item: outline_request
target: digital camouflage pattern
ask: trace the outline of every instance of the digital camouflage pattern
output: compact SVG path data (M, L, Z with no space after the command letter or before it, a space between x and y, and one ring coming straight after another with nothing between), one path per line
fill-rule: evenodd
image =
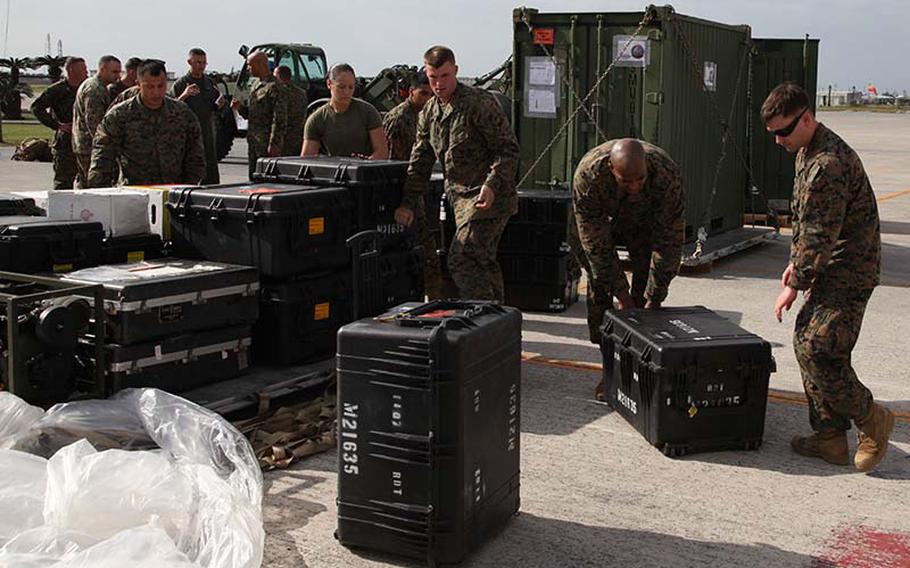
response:
M442 165L447 195L455 214L456 230L448 257L448 267L462 298L503 301L502 275L496 258L496 250L508 218L517 212L518 207L515 179L519 150L518 142L501 108L491 94L459 83L450 100L444 104L436 96L429 101L419 115L415 143L412 149L402 205L414 211L421 205L420 198L425 195L434 163L439 160ZM489 186L495 193L493 205L488 210L478 210L474 205L483 185Z
M97 76L93 76L82 83L77 91L73 114L73 124L72 143L77 165L77 186L81 188L89 187L88 176L91 160L93 140L95 133L110 105L110 100L107 88Z
M271 75L260 79L252 89L247 101L241 104L238 113L248 121L247 139L249 166L249 176L252 180L256 162L261 157L267 156L269 146L273 145L282 150L287 126L287 111L288 107L286 91Z
M154 110L145 107L137 96L112 108L104 118L95 137L89 181L91 187L108 187L116 184L116 169L119 162L123 185L178 184L199 184L206 176L206 165L201 130L198 120L185 103L166 97L161 108Z
M281 85L286 90L287 108L287 123L282 152L282 156L300 156L302 148L304 129L307 117L308 97L306 91L291 83L285 83Z
M138 85L127 88L119 93L116 97L112 99L111 108L112 108L122 102L129 100L138 95L140 88Z
M866 306L874 288L880 281L881 253L880 225L874 193L859 157L842 139L820 123L810 144L797 154L792 206L793 228L790 261L794 268L787 284L793 288L811 291L797 317L794 332L794 348L810 407L810 424L815 431L849 430L850 420L865 417L872 407L873 395L859 380L851 364L851 354L859 335Z
M405 100L387 113L383 120L383 127L388 143L390 159L406 161L410 158L416 137L418 115L409 100Z
M77 173L77 165L72 146L72 134L57 130L62 123L73 123L73 108L75 103L77 88L71 87L65 78L51 85L35 99L31 106L31 110L37 120L54 132L51 145L54 173L54 189L72 189Z
M417 122L418 114L409 101L405 100L386 114L383 121L383 127L388 143L390 154L390 159L405 161L409 159L416 138ZM427 297L431 300L443 298L442 270L439 257L436 253L436 240L429 230L427 224L427 210L422 201L415 208L415 221L418 238L425 251L424 286ZM430 208L430 214L436 214L436 204Z
M644 187L634 197L619 187L610 169L610 151L617 140L611 140L589 151L580 162L573 178L573 199L577 236L570 230L570 245L579 261L589 275L588 318L591 340L598 343L604 311L613 307L613 297L625 291L630 293L637 304L642 305L648 300L662 302L666 299L670 283L678 272L685 235L684 195L679 168L662 149L641 141L646 153L647 175ZM616 246L625 245L629 253L633 276L631 289L619 261Z
M124 92L130 88L121 81L118 81L107 86L109 97L111 101L111 106L113 106L118 97Z
M880 283L881 253L880 226L874 193L859 156L838 136L820 123L811 142L797 154L792 205L793 219L793 233L790 260L794 267L789 283L791 287L801 290L860 290L873 288Z
M872 394L859 380L851 364L851 354L859 336L865 309L873 289L830 292L818 294L813 291L801 309L796 320L793 343L809 405L810 423L814 431L845 430L850 429L850 420L864 417L869 413L873 400Z

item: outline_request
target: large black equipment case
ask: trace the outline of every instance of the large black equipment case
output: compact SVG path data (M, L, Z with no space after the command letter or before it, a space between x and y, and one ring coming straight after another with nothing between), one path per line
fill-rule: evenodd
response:
M503 274L505 303L526 311L562 312L578 300L578 288L580 269L572 255L564 252L553 255L532 255L502 254L497 258Z
M98 265L101 260L101 253L104 230L101 223L76 221L51 221L44 217L30 216L0 218L0 270L26 274L60 272Z
M104 285L107 339L123 346L202 329L251 324L258 318L258 276L254 268L206 261L163 260L142 263L102 266L75 272L64 277L64 281Z
M565 191L538 189L528 190L518 190L518 213L510 219L503 233L498 250L500 254L538 254L553 255L569 251L568 233L572 207L570 192Z
M352 201L348 191L342 188L330 187L303 188L299 186L282 184L234 184L193 188L177 188L168 193L172 241L176 257L199 258L257 267L264 276L282 277L347 265L350 259L344 240L351 234Z
M770 375L775 369L770 344L702 306L651 310L635 309L607 312L603 328L602 350L604 366L605 394L610 405L631 424L652 444L670 456L693 452L729 449L757 449L762 441Z
M141 262L147 260L160 259L166 255L164 243L158 234L138 234L115 237L107 237L103 240L102 249L102 264L120 264Z
M401 204L404 183L407 175L408 163L404 161L380 160L370 160L346 157L312 156L302 157L263 158L258 161L254 178L263 181L315 186L328 185L347 188L350 192L354 205L354 231L377 230L392 237L404 236L413 238L413 230L403 228L395 223L394 212Z
M495 303L444 301L406 304L382 316L346 325L338 333L338 525L336 536L344 546L378 550L425 560L430 564L459 562L472 550L491 538L519 508L521 339L521 313Z
M253 329L254 342L253 355L256 364L290 364L332 356L336 345L336 334L339 328L353 320L353 286L350 269L304 279L283 280L275 282L263 280L260 294L260 317Z
M250 326L233 326L172 336L152 342L126 346L110 344L106 346L106 368L108 381L113 393L125 388L154 387L173 393L180 393L197 387L222 381L238 375L249 366L248 352L251 342Z
M44 216L45 212L42 208L37 206L34 199L5 194L0 194L0 216L4 217L9 216ZM0 223L2 223L3 219L0 219Z

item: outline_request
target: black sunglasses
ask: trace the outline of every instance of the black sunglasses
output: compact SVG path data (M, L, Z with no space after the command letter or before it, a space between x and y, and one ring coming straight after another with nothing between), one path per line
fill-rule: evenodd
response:
M791 135L796 128L800 119L809 109L806 107L785 127L780 129L771 131L774 136L782 138L785 138Z

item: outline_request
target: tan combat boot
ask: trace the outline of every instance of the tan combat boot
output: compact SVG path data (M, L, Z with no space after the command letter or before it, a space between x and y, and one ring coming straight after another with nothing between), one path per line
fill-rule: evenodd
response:
M804 456L821 458L832 464L839 465L849 465L849 452L846 431L832 430L833 431L818 432L810 436L796 436L791 441L791 447L795 453Z
M854 420L859 430L858 435L859 444L854 459L855 467L861 471L868 471L875 467L884 457L887 451L889 438L895 423L895 416L890 410L874 402L867 416Z

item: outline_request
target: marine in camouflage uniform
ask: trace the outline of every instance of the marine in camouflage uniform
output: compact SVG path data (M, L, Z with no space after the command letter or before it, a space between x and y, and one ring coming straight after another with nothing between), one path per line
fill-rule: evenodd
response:
M200 77L193 77L191 73L188 73L176 80L169 91L169 96L176 99L180 96L189 85L194 84L199 88L199 93L182 101L193 111L199 121L202 132L207 167L207 171L204 181L206 185L220 184L220 175L216 147L215 113L219 110L218 101L223 101L220 92L210 77L204 74Z
M859 430L854 466L863 471L869 471L885 457L895 418L891 411L873 401L872 393L859 380L851 364L852 351L858 339L866 306L874 289L880 282L881 258L880 224L874 192L859 157L841 138L814 118L808 93L794 83L784 83L773 90L762 106L761 113L768 130L774 134L776 143L797 154L792 204L793 232L789 263L781 278L782 290L775 304L775 315L781 321L783 308L789 310L801 289L806 299L796 318L793 343L809 405L809 416L814 435L793 437L790 445L796 453L843 465L849 464L849 449L846 434L853 420Z
M388 142L390 153L389 159L405 161L409 160L416 138L418 113L411 101L407 99L386 114L383 121L383 128ZM421 196L417 202L415 213L416 230L419 242L423 246L425 255L424 278L424 289L429 300L444 298L442 275L440 261L437 251L437 243L435 237L430 233L427 223L427 211L425 205L426 196ZM430 214L436 213L432 210Z
M72 146L72 133L61 130L61 125L73 123L73 108L76 98L77 88L69 84L67 78L50 85L31 105L31 110L35 117L44 125L54 131L54 135L51 146L53 156L54 178L54 189L72 189L77 173L77 165Z
M242 117L248 120L247 140L249 165L249 178L253 179L256 163L259 158L268 156L268 147L274 146L281 150L284 144L287 125L287 110L288 106L286 92L271 74L258 79L257 83L253 88L247 101L239 105L238 111Z
M679 269L685 235L684 196L679 168L662 149L645 142L639 142L644 149L647 172L643 187L635 195L628 192L618 183L611 169L611 152L619 140L611 140L589 151L581 160L573 177L573 200L576 225L570 232L570 245L577 258L588 274L588 320L590 341L600 344L600 330L605 311L613 308L613 298L629 293L636 306L643 307L649 301L658 305L666 299L669 286ZM631 290L617 254L617 245L625 245L632 265L632 279Z
M479 89L458 83L445 104L438 96L428 102L418 118L415 144L412 149L402 208L415 212L422 207L421 199L425 194L434 163L439 160L442 164L447 196L454 212L456 229L448 256L448 268L462 298L503 302L504 290L501 270L496 258L498 244L508 219L517 212L518 204L515 188L515 177L519 151L517 140L501 108L493 96ZM483 185L492 190L495 196L492 206L479 210L476 205Z
M810 407L810 422L814 431L850 429L850 419L866 416L873 402L872 394L859 380L851 365L851 352L858 338L866 306L874 288L880 283L881 247L878 211L874 194L859 157L842 139L820 123L810 144L797 155L792 206L793 228L790 261L793 268L787 283L793 289L811 291L796 320L794 346Z
M74 106L73 149L76 158L78 170L78 187L83 188L91 187L88 181L88 173L91 162L92 150L92 141L98 126L104 117L109 107L110 101L106 86L97 75L86 80L78 89Z
M282 83L287 101L287 123L282 152L282 156L300 156L303 142L304 128L307 117L308 96L305 91L291 82Z
M177 184L200 184L206 175L206 165L201 129L197 118L185 103L166 97L161 108L154 110L147 108L139 95L115 106L104 116L95 138L89 180L91 187L102 187L114 185L118 161L124 185Z
M111 108L112 108L122 102L129 100L138 95L140 87L137 85L128 88L122 91L112 100L111 104Z

